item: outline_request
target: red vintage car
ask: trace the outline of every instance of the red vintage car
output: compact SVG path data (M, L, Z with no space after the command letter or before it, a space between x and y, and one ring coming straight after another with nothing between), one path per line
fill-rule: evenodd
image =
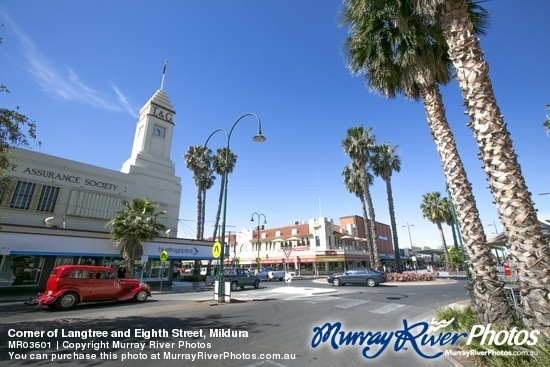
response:
M37 304L44 305L61 310L67 310L73 308L79 303L85 302L116 301L134 300L138 302L144 302L151 294L149 287L136 279L122 279L118 278L115 269L107 267L75 265L65 265L54 268L51 273L47 283L45 292L39 295L36 300L29 300L27 304Z

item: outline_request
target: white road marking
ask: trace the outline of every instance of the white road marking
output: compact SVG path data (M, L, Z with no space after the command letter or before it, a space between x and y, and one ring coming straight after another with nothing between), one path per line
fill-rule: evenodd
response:
M343 304L341 304L334 306L340 308L347 309L365 304L372 301L369 300L351 300Z
M382 314L386 314L390 312L394 311L400 308L405 307L405 305L399 304L391 303L381 307L374 310L370 310L369 312L373 313Z

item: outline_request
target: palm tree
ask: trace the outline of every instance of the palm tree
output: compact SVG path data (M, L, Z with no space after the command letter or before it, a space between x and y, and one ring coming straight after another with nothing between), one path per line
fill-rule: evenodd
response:
M219 196L215 222L214 228L213 239L215 240L217 236L218 227L221 213L223 196L223 189L225 186L225 177L227 177L223 174L227 171L228 174L232 172L235 166L238 156L232 152L226 147L217 149L217 154L213 158L213 168L217 175L221 177L220 191Z
M424 105L430 130L438 151L451 197L454 204L467 255L469 267L472 271L469 287L472 291L472 306L480 321L484 323L499 323L504 327L510 324L511 312L507 303L502 284L498 278L473 194L472 188L457 149L455 140L446 118L444 106L438 84L447 84L451 78L451 63L449 59L447 46L437 29L426 26L424 19L413 12L409 2L390 0L381 2L370 0L346 0L344 4L343 24L349 24L350 34L344 45L348 60L348 66L354 74L365 73L366 86L389 98L393 98L402 93L407 98L417 100L421 99ZM477 33L483 32L483 13L479 10L481 14L476 16Z
M199 187L201 191L201 222L202 224L201 228L200 239L204 239L205 215L206 209L205 211L206 205L206 195L207 191L213 187L216 178L213 173L213 169L209 168L204 170L201 176L200 186Z
M354 162L352 162L347 166L345 167L342 173L344 184L349 192L355 195L360 199L366 232L367 237L367 247L369 251L369 266L374 266L374 253L370 233L370 227L365 225L368 221L367 210L367 206L362 186L361 170L356 166ZM367 178L369 182L369 185L371 185L374 177L367 171Z
M345 154L347 154L358 168L361 175L361 183L366 202L368 207L370 220L365 219L365 231L370 234L370 238L375 262L370 264L376 269L380 269L380 261L377 242L377 238L375 226L375 214L370 191L370 186L367 173L369 166L373 149L375 145L376 139L372 133L372 128L365 129L362 125L357 127L348 129L345 139L342 142Z
M441 194L438 192L429 192L431 193L424 194L422 202L420 206L422 213L423 217L427 219L436 225L438 229L441 239L442 245L444 250L445 258L445 267L447 271L449 262L449 255L444 234L442 228L442 224L445 220L447 214L446 212L449 204L447 198L441 198Z
M197 216L196 239L199 240L203 239L204 227L204 217L203 213L204 211L203 198L204 186L208 184L208 179L204 178L211 176L211 150L200 145L198 146L190 146L184 156L186 166L193 172L193 179L197 188Z
M157 211L159 206L143 198L136 198L131 201L123 200L122 202L124 209L115 212L115 217L106 223L106 227L111 227L110 235L116 246L122 245L121 250L121 254L125 261L128 269L127 276L133 278L134 270L134 262L139 259L143 254L142 242L146 241L150 241L157 237L160 231L165 231L166 227L159 221L158 217L167 213L164 211Z
M396 266L397 273L401 273L402 269L400 257L396 222L395 217L394 201L392 191L391 178L394 171L399 173L401 165L401 158L396 154L397 146L392 146L388 143L383 143L383 144L376 146L374 150L374 156L372 162L372 167L374 174L382 178L386 184L387 197L392 231Z
M213 175L211 150L202 146L190 146L187 153L184 156L186 165L193 173L193 177L197 190L197 226L196 239L201 241L204 237L205 218L206 196L206 192L214 185L215 176ZM200 275L201 260L195 260L193 275Z
M487 173L489 185L510 246L510 253L518 265L518 276L522 290L523 310L523 323L527 328L540 330L546 337L550 337L550 293L550 271L550 249L542 233L535 209L514 150L511 137L497 103L489 75L489 64L483 57L483 52L475 32L474 25L469 15L469 0L414 0L414 4L420 13L432 18L441 28L449 49L449 55L456 71L456 75L471 121L468 125L472 130L480 151L479 156Z

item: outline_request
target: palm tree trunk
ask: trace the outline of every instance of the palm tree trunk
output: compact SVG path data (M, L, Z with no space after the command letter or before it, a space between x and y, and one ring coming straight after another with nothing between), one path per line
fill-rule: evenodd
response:
M533 204L513 148L511 138L497 104L489 76L488 64L483 58L480 45L468 16L467 2L463 0L449 0L444 3L444 11L441 21L449 49L450 56L457 71L457 77L471 120L470 126L480 149L480 157L483 162L493 196L509 242L510 252L517 264L523 302L523 322L527 328L540 330L546 337L550 337L550 274L550 249L542 233Z
M201 239L204 239L204 237L205 222L206 194L207 192L205 188L202 192L202 201L201 206L202 204L201 213Z
M394 248L396 267L396 271L401 274L402 269L400 257L397 231L397 227L395 217L394 201L393 198L391 182L391 177L389 177L385 180L386 182L386 188L387 192L388 206L390 217L390 221L392 233L392 237Z
M226 175L222 174L221 184L218 202L218 205L216 215L214 229L213 238L215 241L218 232L218 228L221 215L221 211L223 198L223 194L225 185L225 176Z
M445 256L445 270L449 272L450 266L450 259L448 250L444 234L442 227L441 222L437 222L436 224L439 232Z
M196 239L199 240L203 238L201 238L201 234L202 222L201 224L202 216L202 199L201 190L199 186L197 186L197 220L196 235Z
M438 86L434 84L433 88L425 88L422 92L422 99L426 112L429 127L440 157L452 201L454 205L458 223L463 240L463 244L467 256L468 266L471 271L471 278L467 287L472 291L472 306L481 322L497 324L508 326L512 318L504 292L503 285L498 279L490 248L486 245L487 241L471 186L457 149L455 140L446 118L444 106Z
M367 247L369 251L369 266L372 267L374 266L374 253L372 244L372 240L370 234L370 228L368 223L369 223L367 214L366 203L364 195L360 195L360 199L362 208L362 212L364 220L364 226L365 234L367 241Z
M362 176L363 174L363 186L365 199L368 207L369 214L370 220L367 221L369 226L370 232L370 239L372 247L372 251L374 259L374 263L370 265L375 269L380 269L380 262L375 225L375 213L369 186L368 181L366 178L366 173L363 169Z

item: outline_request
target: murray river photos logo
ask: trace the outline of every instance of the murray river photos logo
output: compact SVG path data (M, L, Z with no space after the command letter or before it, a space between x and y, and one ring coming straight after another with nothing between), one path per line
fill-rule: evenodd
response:
M466 344L470 345L473 339L481 337L481 345L508 345L512 346L535 345L538 341L539 331L534 331L519 330L515 327L510 330L492 330L491 325L474 325L470 333L440 332L439 330L451 324L455 319L439 321L432 320L431 324L424 322L409 324L408 320L403 320L403 329L392 331L345 331L340 322L331 323L327 322L322 326L313 327L313 335L311 343L312 348L316 348L322 345L327 345L335 350L345 347L360 347L362 356L368 359L373 359L378 357L388 349L398 352L402 350L413 350L420 356L427 359L433 359L441 356L443 351L434 352L430 347L454 345L462 338L466 339Z

